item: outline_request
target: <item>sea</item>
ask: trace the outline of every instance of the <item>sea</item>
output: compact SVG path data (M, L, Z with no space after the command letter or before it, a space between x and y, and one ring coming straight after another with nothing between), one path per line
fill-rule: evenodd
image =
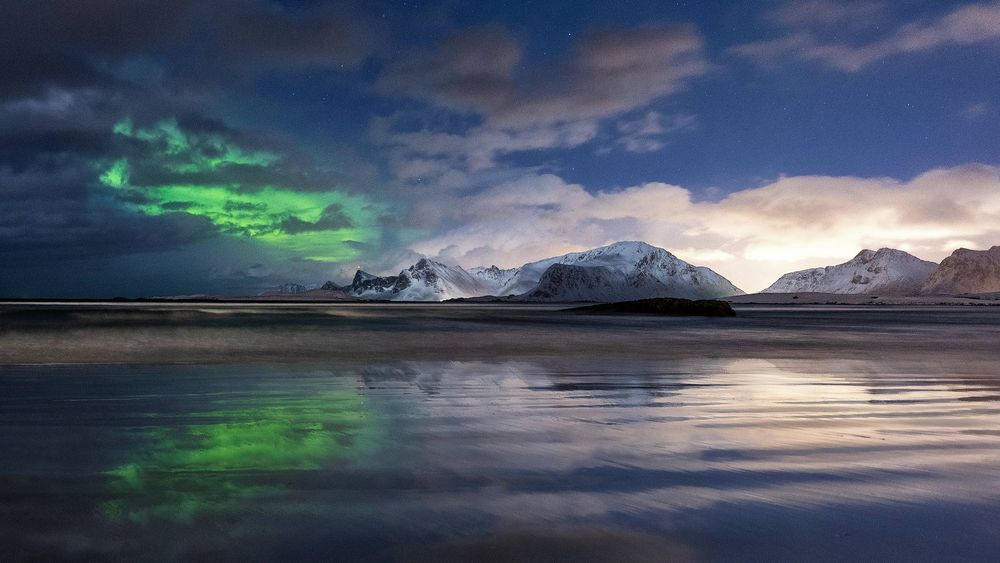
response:
M0 303L0 561L995 561L1000 553L1000 306L737 306L735 318L578 315L554 306L491 304L39 303Z

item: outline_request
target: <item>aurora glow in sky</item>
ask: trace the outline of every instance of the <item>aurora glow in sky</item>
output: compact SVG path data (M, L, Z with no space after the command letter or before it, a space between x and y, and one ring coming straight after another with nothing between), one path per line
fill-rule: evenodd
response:
M140 154L149 169L145 175L133 172L134 163L126 157L115 160L100 177L101 183L124 193L128 207L143 215L161 215L166 213L181 212L205 218L222 233L250 239L286 250L314 261L334 262L352 259L359 253L344 241L370 242L377 237L374 206L363 196L332 189L320 191L298 191L296 186L226 177L226 171L239 170L248 178L264 179L281 158L274 153L260 150L246 150L215 134L191 134L182 130L175 120L159 121L147 128L137 128L129 119L115 124L114 133L137 142Z
M356 267L392 274L423 256L468 267L493 264L507 266L620 240L646 240L696 264L710 266L747 291L759 290L786 271L844 261L864 247L892 246L937 261L959 246L981 248L1000 243L1000 2L840 0L737 2L330 2L314 0L126 1L8 0L0 5L0 293L11 297L130 296L199 293L252 294L285 283L347 282Z

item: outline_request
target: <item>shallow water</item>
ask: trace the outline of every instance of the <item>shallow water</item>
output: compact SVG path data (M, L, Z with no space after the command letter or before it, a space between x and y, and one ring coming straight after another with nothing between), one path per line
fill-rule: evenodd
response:
M91 306L44 310L11 307L0 318L0 342L9 361L0 370L0 539L7 559L301 560L332 559L410 560L992 560L1000 545L1000 312L993 309L745 308L736 319L569 318L551 309L368 307L199 310L102 309ZM9 348L32 339L42 346Z

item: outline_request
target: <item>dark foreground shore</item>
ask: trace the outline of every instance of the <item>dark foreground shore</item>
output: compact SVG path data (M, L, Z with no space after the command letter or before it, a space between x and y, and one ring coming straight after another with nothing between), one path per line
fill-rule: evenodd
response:
M500 357L569 357L590 353L619 358L779 357L806 358L819 353L848 357L878 356L889 353L933 361L945 351L971 358L993 359L995 342L1000 342L1000 308L923 306L784 306L734 305L738 316L721 318L614 315L579 316L563 314L564 305L412 304L265 304L175 303L135 304L0 304L0 364L35 363L226 363L236 361L288 362L333 360L362 362L391 356L435 360L479 360Z

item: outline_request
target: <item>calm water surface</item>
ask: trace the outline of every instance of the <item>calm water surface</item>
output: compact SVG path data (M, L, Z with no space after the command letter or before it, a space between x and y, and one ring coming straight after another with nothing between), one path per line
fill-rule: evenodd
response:
M213 310L157 312L59 308L42 312L19 305L0 314L0 342L9 361L0 371L0 560L615 560L996 560L1000 539L1000 312L992 309L747 309L736 319L567 319L550 310L463 309L242 311L243 317ZM49 364L34 357L47 347Z

